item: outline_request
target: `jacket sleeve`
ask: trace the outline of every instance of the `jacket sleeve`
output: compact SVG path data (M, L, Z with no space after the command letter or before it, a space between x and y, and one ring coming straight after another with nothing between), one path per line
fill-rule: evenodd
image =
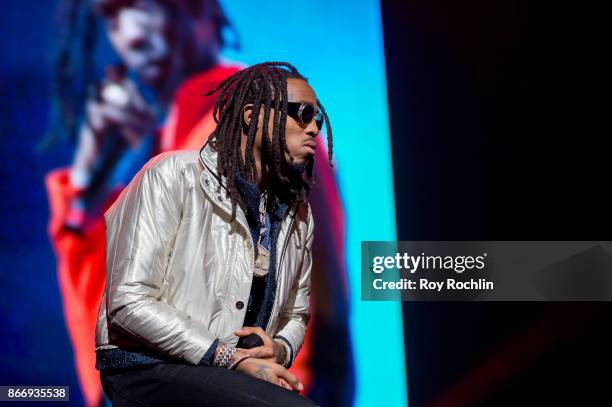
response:
M106 265L107 278L106 295L109 324L124 331L135 339L171 357L184 360L194 365L200 363L208 350L216 344L216 339L204 325L160 299L161 288L164 280L168 261L182 216L183 198L188 187L184 177L182 163L174 157L161 154L154 158L138 173L105 214L107 248Z
M310 298L311 282L312 260L312 247L314 231L314 223L310 207L308 208L307 233L304 256L301 266L299 277L287 301L286 305L280 318L280 329L274 336L275 339L283 341L288 347L290 351L289 360L287 367L291 366L303 344L306 331L306 327L310 318Z

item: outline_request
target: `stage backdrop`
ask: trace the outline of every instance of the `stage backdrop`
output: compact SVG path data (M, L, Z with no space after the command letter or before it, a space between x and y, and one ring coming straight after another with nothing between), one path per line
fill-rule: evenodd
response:
M291 62L307 76L327 109L334 126L334 147L339 184L346 217L346 260L350 297L350 325L355 371L355 406L398 406L406 404L403 336L400 303L365 303L360 301L360 241L365 240L394 240L396 235L382 32L379 3L373 0L312 1L250 2L222 1L222 5L239 33L242 48L223 52L227 59L249 64L269 60ZM45 152L35 149L49 125L52 84L52 57L57 48L58 31L57 2L4 0L0 16L0 98L2 154L0 172L3 181L0 185L2 221L0 227L0 260L2 267L0 306L0 385L68 385L77 390L71 350L65 330L55 270L55 261L47 236L48 204L44 186L44 176L50 169L68 165L75 147L65 140ZM73 404L80 405L80 396L73 391Z

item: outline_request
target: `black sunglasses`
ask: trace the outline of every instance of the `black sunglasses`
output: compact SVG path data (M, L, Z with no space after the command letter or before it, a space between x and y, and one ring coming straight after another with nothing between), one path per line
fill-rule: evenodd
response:
M309 125L312 120L314 120L319 130L321 130L324 122L324 116L321 110L317 109L312 104L304 102L287 102L287 114L296 120L301 126L305 126ZM275 103L272 100L272 106L274 107Z

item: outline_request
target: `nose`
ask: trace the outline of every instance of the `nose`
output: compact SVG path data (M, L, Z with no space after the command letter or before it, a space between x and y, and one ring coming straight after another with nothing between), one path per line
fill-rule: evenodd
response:
M315 137L319 134L321 129L319 129L316 123L316 120L312 120L305 129L306 134L314 138Z
M118 14L118 28L121 36L129 47L134 50L141 50L147 47L147 41L148 33L139 11L124 9Z

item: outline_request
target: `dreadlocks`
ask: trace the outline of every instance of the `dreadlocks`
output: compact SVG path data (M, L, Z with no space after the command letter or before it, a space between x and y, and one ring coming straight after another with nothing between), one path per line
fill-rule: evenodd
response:
M271 188L275 197L286 202L293 202L304 197L309 193L310 187L299 172L294 170L291 164L285 161L285 151L293 162L285 140L288 95L287 90L287 78L307 80L291 64L284 62L264 62L240 71L223 81L213 90L204 95L209 96L219 92L212 114L217 125L211 136L211 146L218 154L217 171L227 179L227 196L232 200L232 220L236 215L236 206L240 205L245 211L245 205L236 185L236 176L239 174L252 182L258 177L253 147L259 123L259 113L263 108L262 143L262 156L270 168ZM317 100L318 107L323 114L327 132L328 150L328 159L331 166L333 153L332 131L328 117L321 103ZM242 110L246 104L253 104L253 114L248 126L243 120ZM307 161L306 174L308 181L312 180L313 159ZM247 136L245 156L243 160L240 148L243 131ZM272 135L269 134L269 122L272 110Z

